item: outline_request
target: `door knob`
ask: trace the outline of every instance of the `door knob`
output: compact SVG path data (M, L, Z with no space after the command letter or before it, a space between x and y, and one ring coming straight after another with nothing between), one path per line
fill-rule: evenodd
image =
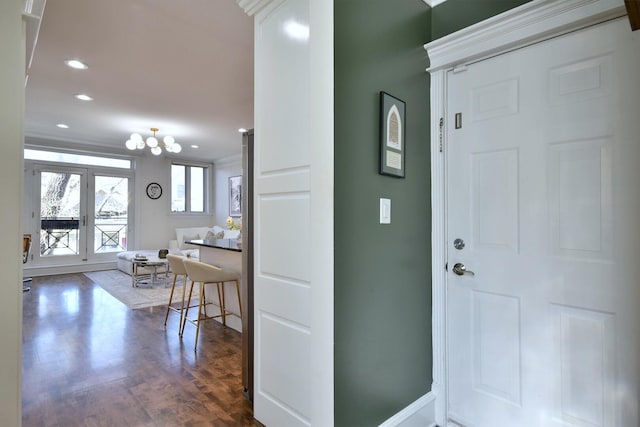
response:
M453 272L457 275L461 276L465 274L466 274L473 276L476 274L473 271L467 270L464 264L460 263L456 263L453 268Z

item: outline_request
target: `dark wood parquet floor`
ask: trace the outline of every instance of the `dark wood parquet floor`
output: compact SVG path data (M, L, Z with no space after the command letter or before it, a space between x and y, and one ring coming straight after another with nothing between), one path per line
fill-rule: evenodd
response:
M164 327L165 306L132 311L81 273L34 278L29 292L23 294L23 426L62 426L67 427L118 426L261 426L253 417L252 409L242 393L241 368L241 334L216 322L203 322L197 353L193 349L195 327L187 325L182 341L178 336L178 314L170 313L166 331Z

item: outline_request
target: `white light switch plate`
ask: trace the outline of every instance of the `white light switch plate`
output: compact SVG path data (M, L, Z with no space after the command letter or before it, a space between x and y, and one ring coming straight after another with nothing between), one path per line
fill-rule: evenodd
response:
M386 198L380 198L380 224L391 224L391 200Z

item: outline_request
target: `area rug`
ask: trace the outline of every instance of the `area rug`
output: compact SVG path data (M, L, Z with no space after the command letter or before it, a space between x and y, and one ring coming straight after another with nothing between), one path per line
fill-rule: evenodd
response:
M84 275L131 309L139 309L156 306L165 305L168 303L171 290L171 287L167 288L162 287L146 288L142 288L132 287L132 280L130 276L118 270L101 271L84 273ZM182 289L182 278L180 277L176 284L176 294L174 294L174 300L180 298Z

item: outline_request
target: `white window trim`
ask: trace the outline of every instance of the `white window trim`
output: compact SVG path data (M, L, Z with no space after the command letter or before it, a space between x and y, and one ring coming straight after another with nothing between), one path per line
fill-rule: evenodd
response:
M170 184L169 193L170 199L169 204L170 214L174 216L208 216L211 214L212 196L213 198L212 191L213 164L188 161L182 161L176 160L171 162L171 166L197 167L204 168L204 189L203 187L204 206L202 212L194 212L190 211L189 189L190 189L190 174L185 174L185 211L181 212L173 211L171 207L173 193L173 178L170 170Z

